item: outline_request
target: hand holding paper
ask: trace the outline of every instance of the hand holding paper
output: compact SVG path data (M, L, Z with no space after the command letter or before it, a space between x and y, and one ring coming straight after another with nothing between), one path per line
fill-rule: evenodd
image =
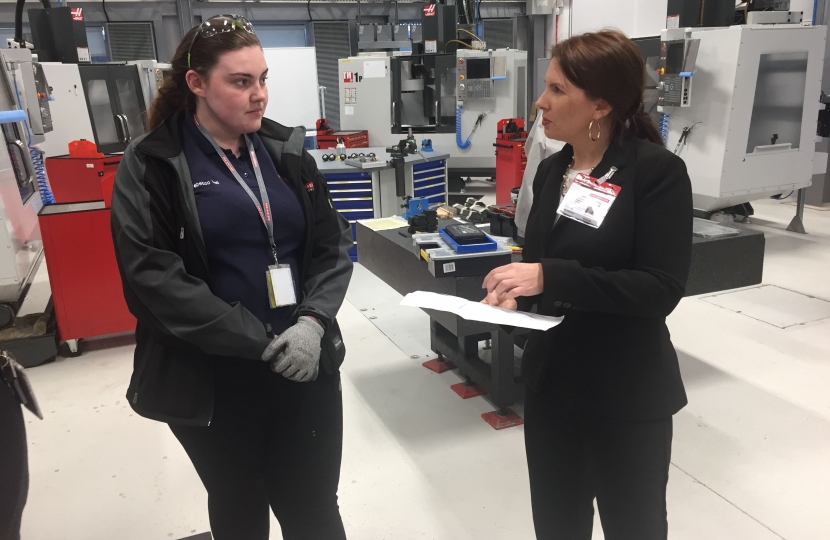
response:
M522 296L534 296L540 294L544 288L544 276L540 263L512 263L494 269L485 277L482 287L487 289L489 293L495 293L500 300ZM492 306L492 302L487 302Z
M546 331L558 325L562 321L563 317L551 317L530 313L520 312L495 306L491 306L457 297L422 291L416 291L405 296L400 305L453 313L467 320Z
M511 310L518 310L518 301L514 298L500 298L494 290L493 292L488 293L486 297L480 302L483 304L493 306L500 307Z

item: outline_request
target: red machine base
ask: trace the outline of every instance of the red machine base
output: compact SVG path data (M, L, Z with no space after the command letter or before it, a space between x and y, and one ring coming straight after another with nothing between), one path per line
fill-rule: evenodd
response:
M482 388L474 384L459 383L451 386L452 390L463 399L467 399L484 395L486 394L486 391Z
M482 418L495 429L499 430L524 424L524 420L519 416L509 409L507 409L507 415L499 415L497 411L488 412L481 415Z
M434 359L423 363L422 365L428 369L437 373L443 373L451 370L455 368L455 365L448 361L439 361L438 359Z

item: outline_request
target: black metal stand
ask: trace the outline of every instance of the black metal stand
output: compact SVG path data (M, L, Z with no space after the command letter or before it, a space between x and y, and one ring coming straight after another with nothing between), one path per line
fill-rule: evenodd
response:
M513 340L512 334L499 327L487 333L471 334L460 332L456 335L435 318L445 314L427 310L431 318L430 323L431 349L453 363L464 376L486 391L490 399L497 408L500 415L509 414L508 408L515 403L515 384L520 382L515 371ZM479 354L479 342L490 340L492 344L490 363L485 362Z
M12 353L17 361L24 367L29 368L54 360L58 352L57 329L53 303L51 298L44 312L49 315L49 320L46 333L42 335L23 337L2 342L2 348Z

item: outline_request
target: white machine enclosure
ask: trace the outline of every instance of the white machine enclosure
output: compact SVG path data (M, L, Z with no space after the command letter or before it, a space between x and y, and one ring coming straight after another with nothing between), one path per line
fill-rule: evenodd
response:
M149 60L137 60L128 62L128 64L135 65L138 70L145 101L148 110L164 80L165 72L172 68L172 64L159 62L151 59Z
M3 62L3 69L5 74L6 90L12 104L19 103L19 108L27 112L29 120L29 125L32 135L32 142L38 143L43 141L44 127L38 100L33 68L33 59L31 51L27 49L0 49L0 56ZM12 108L18 108L18 105L12 105ZM22 121L19 126L24 128Z
M461 140L465 141L470 134L480 113L487 113L471 140L471 146L465 150L458 147L455 133L415 133L416 140L429 139L436 151L450 153L449 167L468 169L495 169L494 145L498 120L509 118L526 118L527 52L509 49L498 49L490 51L459 50L456 57L506 57L506 79L494 81L495 99L467 99L463 103ZM368 130L370 145L387 147L398 143L405 135L392 132L392 83L390 75L390 60L388 56L359 56L339 60L340 129L345 131L354 130ZM354 73L360 76L345 83L343 73ZM384 70L379 69L379 62L383 62ZM367 77L366 63L370 65Z
M51 108L54 127L53 131L45 135L45 141L38 145L48 157L68 154L68 143L74 140L84 139L95 142L94 134L87 107L85 93L80 74L77 64L41 63L52 90L53 101L51 103Z
M826 36L826 26L762 25L756 26L734 26L725 28L664 30L661 37L665 41L684 37L700 40L690 108L666 107L661 111L669 114L667 148L674 150L685 128L694 127L685 144L680 146L678 153L686 163L692 184L695 209L713 211L811 186Z
M11 162L8 150L5 145L0 150L0 302L9 303L18 301L25 291L25 287L29 284L41 261L43 252L41 236L37 214L42 206L39 193L36 189L23 201Z
M21 300L42 259L43 251L41 236L37 215L42 205L35 178L34 168L28 148L28 135L25 122L13 122L5 125L3 131L4 143L0 149L0 303L15 303ZM36 93L33 99L34 79L32 75L31 52L25 49L9 49L2 52L3 59L0 98L0 110L27 109L25 96L29 95L29 103L37 103ZM16 166L11 162L10 149L15 153ZM34 135L33 142L42 141L42 136ZM39 116L39 108L34 108ZM30 118L34 115L30 109Z

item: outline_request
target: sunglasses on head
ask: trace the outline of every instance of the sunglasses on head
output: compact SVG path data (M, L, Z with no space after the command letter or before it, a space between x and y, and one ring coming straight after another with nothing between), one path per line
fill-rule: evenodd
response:
M197 37L208 38L212 37L218 34L232 32L238 30L243 30L254 35L255 33L253 26L245 17L238 15L219 15L210 18L202 22L193 36L188 51L188 68L191 69L191 54L194 43Z

